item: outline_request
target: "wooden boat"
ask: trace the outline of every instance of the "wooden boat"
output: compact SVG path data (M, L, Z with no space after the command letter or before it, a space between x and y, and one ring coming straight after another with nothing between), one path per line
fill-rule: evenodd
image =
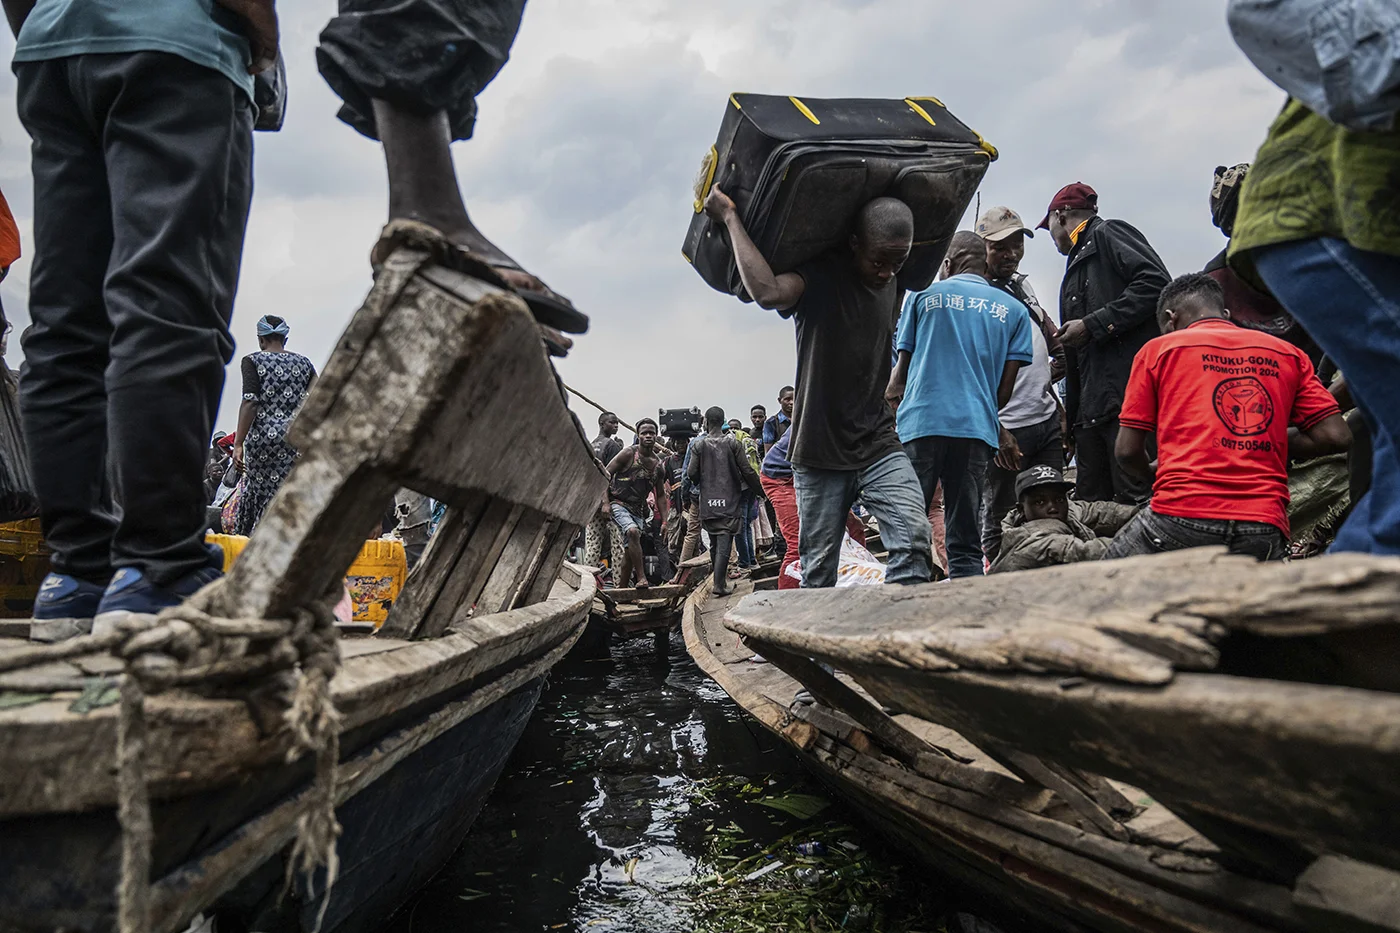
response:
M664 639L679 625L684 601L694 589L707 579L711 564L708 555L699 555L681 564L675 583L658 584L641 590L633 588L596 588L589 619L589 636L599 641L621 640L648 634ZM572 584L578 572L567 563L561 573L562 578Z
M212 617L276 620L338 596L340 578L396 488L409 485L449 504L448 514L377 635L341 641L342 663L329 688L339 716L339 766L332 786L339 825L339 874L326 903L322 931L372 931L441 866L464 837L535 706L544 678L582 632L595 589L590 575L569 587L556 580L565 551L595 508L605 482L563 398L536 324L521 301L431 258L436 244L396 250L344 335L292 430L302 457L229 575L198 596ZM288 762L292 740L259 691L199 686L174 688L145 698L145 777L151 803L148 933L183 930L199 912L227 923L220 929L309 930L316 926L325 879L302 879L282 898L292 844L321 774L307 754ZM118 821L117 709L79 701L123 669L123 660L103 654L36 666L16 663L36 648L8 643L0 652L0 732L0 930L111 930L116 924L123 830Z
M788 741L811 767L894 839L981 898L988 909L1039 930L1270 931L1400 931L1400 614L1400 560L1350 556L1271 566L1204 550L903 588L877 587L737 595L715 606L695 599L684 620L687 646L699 664L755 718ZM790 705L800 680L819 700L811 706ZM751 663L755 650L772 664ZM817 660L844 672L833 677Z

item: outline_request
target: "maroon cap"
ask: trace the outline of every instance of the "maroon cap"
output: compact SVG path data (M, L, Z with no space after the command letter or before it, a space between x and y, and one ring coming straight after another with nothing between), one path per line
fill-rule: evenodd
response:
M1047 214L1038 225L1036 229L1048 229L1050 213L1059 210L1088 209L1093 210L1097 208L1097 193L1089 186L1081 182L1077 182L1064 187L1055 195L1047 209Z

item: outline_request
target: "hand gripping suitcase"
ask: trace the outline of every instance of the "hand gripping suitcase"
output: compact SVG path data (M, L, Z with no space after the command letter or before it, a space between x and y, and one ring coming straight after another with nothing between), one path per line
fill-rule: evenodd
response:
M934 280L948 243L997 150L932 97L897 100L799 98L750 94L732 94L716 142L704 159L695 187L694 211L682 252L710 287L750 301L738 274L726 231L703 213L703 202L715 182L734 200L746 229L777 274L786 272L827 250L845 245L857 210L872 198L889 195L907 202L915 217L914 246L898 280L905 289L923 289Z

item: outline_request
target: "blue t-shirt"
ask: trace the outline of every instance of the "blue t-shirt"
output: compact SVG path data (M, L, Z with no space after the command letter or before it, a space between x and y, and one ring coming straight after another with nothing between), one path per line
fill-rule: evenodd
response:
M37 0L16 40L15 62L40 61L85 54L120 53L151 51L170 53L221 73L252 97L253 79L247 72L251 54L249 45L240 30L240 19L213 0Z
M897 413L897 427L902 443L929 436L974 438L996 447L998 442L998 410L996 393L1006 361L1033 361L1032 322L1023 303L976 275L963 273L907 296L897 331L896 349L911 352L905 395Z
M761 466L762 473L772 479L790 479L793 474L792 466L788 458L789 445L792 437L792 432L788 431L769 449Z

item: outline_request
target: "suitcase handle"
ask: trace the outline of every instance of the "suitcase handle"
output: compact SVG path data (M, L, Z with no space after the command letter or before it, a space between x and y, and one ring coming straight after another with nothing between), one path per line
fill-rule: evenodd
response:
M694 206L694 212L699 215L703 210L705 201L714 182L718 163L718 154L716 146L712 145L702 160L701 166L696 178L694 188L695 195Z

